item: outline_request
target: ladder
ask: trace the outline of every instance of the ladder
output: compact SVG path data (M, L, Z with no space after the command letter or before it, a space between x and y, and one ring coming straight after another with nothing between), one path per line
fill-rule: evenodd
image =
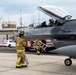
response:
M41 42L40 46L42 49L42 50L46 52L47 45Z

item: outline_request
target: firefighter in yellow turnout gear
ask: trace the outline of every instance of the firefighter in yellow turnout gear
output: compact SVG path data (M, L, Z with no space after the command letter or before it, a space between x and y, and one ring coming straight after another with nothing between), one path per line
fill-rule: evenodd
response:
M41 41L40 40L36 40L35 42L36 46L36 54L39 55L40 55L40 50L41 46L40 48Z
M16 44L17 57L16 66L16 68L27 67L26 63L25 62L25 49L26 43L24 39L24 32L22 30L19 34L19 37L16 37L14 40Z

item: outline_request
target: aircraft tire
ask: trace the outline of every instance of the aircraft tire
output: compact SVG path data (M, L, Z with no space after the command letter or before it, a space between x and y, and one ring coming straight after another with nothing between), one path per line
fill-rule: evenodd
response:
M64 62L66 66L71 66L72 62L73 61L69 58L67 58L67 60L66 58Z

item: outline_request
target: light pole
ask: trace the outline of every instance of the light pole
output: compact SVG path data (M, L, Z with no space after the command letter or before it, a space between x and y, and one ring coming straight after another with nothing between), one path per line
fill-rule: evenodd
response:
M1 22L2 18L3 17L0 17L0 21L1 27L2 29L2 20Z
M22 11L20 9L20 25L22 28Z

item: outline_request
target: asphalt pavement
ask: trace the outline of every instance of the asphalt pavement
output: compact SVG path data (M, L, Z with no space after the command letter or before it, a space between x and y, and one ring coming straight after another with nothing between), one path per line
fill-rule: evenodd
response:
M70 66L69 67L64 65L64 61L66 58L66 56L56 55L52 54L54 55L49 54L49 55L44 54L38 55L34 54L36 53L31 53L27 52L27 57L29 61L29 63L28 67L24 68L15 68L15 65L17 57L16 55L15 48L9 49L11 48L0 48L0 75L76 75L76 64L75 60L73 60L73 64Z

